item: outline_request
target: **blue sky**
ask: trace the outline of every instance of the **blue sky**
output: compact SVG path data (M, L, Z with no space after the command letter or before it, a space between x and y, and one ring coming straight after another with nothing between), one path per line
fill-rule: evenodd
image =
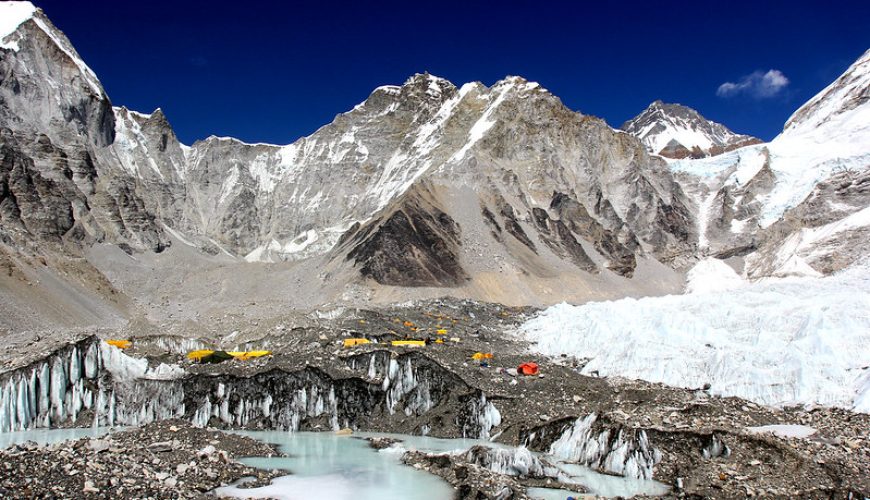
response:
M251 142L288 143L310 133L365 99L375 86L402 83L411 73L427 71L459 84L477 80L489 85L507 75L519 75L542 84L572 109L604 118L617 127L656 99L685 104L737 131L771 139L795 109L833 80L870 46L870 2L847 1L805 2L583 2L505 1L427 2L313 2L163 2L33 0L68 37L102 81L114 104L145 112L162 107L181 140L188 144L213 134L232 136Z

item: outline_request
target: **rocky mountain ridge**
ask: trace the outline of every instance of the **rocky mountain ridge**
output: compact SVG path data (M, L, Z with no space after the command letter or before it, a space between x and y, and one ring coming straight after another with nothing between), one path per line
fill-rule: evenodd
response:
M625 169L648 189L650 200L683 213L679 194L667 170L601 121L572 112L539 85L512 76L488 88L477 82L458 88L443 79L419 73L400 86L381 86L364 102L310 136L288 146L248 145L232 139L212 137L188 147L179 143L161 110L148 115L113 106L65 39L38 10L3 40L17 39L15 47L6 49L4 60L9 77L3 80L5 122L17 151L33 149L26 141L39 136L36 129L50 131L43 144L60 144L66 157L74 150L91 169L82 171L70 187L70 196L83 194L88 206L70 222L93 240L126 244L138 250L160 250L166 242L165 225L203 247L215 246L251 261L294 259L327 252L347 229L384 209L426 174L444 183L459 177L471 182L486 182L523 207L519 216L532 228L531 207L547 209L552 195L577 189L567 178L584 177L598 183L584 193L572 193L590 206L600 206L611 230L624 232L624 240L640 248L633 233L642 229L631 220L643 211L634 199L610 199L624 194L626 188L592 169L591 158ZM550 157L532 156L527 149L541 150L539 125L568 124L598 143L577 155L575 137L554 137L558 142L546 152ZM99 181L106 179L116 206L106 208L120 217L99 215L90 197L104 197ZM47 152L26 151L36 170L47 176L59 169ZM41 120L30 119L22 109L65 109L55 103L67 103L65 115ZM657 233L646 249L684 244L672 236ZM55 65L72 85L48 86ZM655 166L655 181L646 178L647 166ZM54 230L53 236L67 236L71 227ZM497 184L515 182L524 176L524 182L510 187ZM534 195L523 190L538 182ZM608 150L611 144L622 150L617 155ZM508 113L521 113L508 121ZM33 71L43 65L46 72Z
M232 138L211 137L188 146L180 143L161 109L147 115L113 105L88 66L40 10L24 5L0 35L0 261L10 270L3 288L23 308L21 283L38 283L46 271L67 283L56 271L74 264L78 294L88 295L88 304L131 300L151 312L168 303L165 280L178 281L173 296L201 297L201 286L217 286L229 306L254 295L272 298L271 288L293 296L293 307L345 301L392 300L445 294L512 304L547 304L562 300L580 301L681 291L684 270L705 253L724 257L750 254L761 245L747 213L761 213L748 195L734 201L737 183L725 189L696 174L707 162L723 173L773 146L750 146L711 159L665 162L630 133L614 130L602 120L570 110L539 84L510 76L488 87L478 82L458 86L426 73L412 76L404 84L377 87L366 100L311 135L288 145L247 144ZM761 193L784 175L774 167L742 178L741 189ZM723 148L737 146L736 134L703 120ZM661 104L658 109L700 123L697 113ZM862 109L861 82L849 84L857 94L846 111ZM715 215L713 206L722 206L739 215ZM743 228L732 237L724 232L732 226ZM60 293L54 288L45 301L55 301Z

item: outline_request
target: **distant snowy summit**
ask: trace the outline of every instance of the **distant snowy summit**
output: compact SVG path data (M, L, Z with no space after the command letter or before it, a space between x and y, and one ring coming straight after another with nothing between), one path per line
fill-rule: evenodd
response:
M735 133L722 124L708 120L693 109L679 104L670 104L657 100L652 103L640 114L622 125L622 130L640 139L651 153L672 159L701 158L718 155L744 146L761 143L760 139L750 136Z

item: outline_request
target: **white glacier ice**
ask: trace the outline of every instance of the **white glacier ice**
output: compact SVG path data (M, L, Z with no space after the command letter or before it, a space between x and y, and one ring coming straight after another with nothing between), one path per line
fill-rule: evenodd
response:
M697 263L687 274L686 293L703 293L720 292L739 288L748 283L736 271L723 261L712 257L709 257Z
M827 278L794 278L747 284L741 288L719 292L590 303L580 306L562 304L551 307L520 327L520 333L535 343L531 348L543 354L555 356L566 354L590 359L581 373L597 372L603 376L622 376L682 387L699 388L708 383L712 394L739 397L769 405L820 404L870 412L870 314L870 263L866 262Z
M462 434L464 438L477 438L487 440L491 438L491 430L501 424L501 414L492 402L488 401L485 394L481 393L478 398L473 398L468 401L471 418L463 427Z
M501 447L486 447L482 450L469 450L466 454L466 460L482 465L496 473L514 476L544 476L545 466L535 454L524 447L520 446L515 448Z

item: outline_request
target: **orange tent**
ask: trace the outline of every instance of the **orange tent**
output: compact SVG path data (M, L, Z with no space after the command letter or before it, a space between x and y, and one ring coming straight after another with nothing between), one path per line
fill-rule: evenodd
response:
M518 373L524 375L536 375L540 372L537 364L533 362L522 363L518 368Z

